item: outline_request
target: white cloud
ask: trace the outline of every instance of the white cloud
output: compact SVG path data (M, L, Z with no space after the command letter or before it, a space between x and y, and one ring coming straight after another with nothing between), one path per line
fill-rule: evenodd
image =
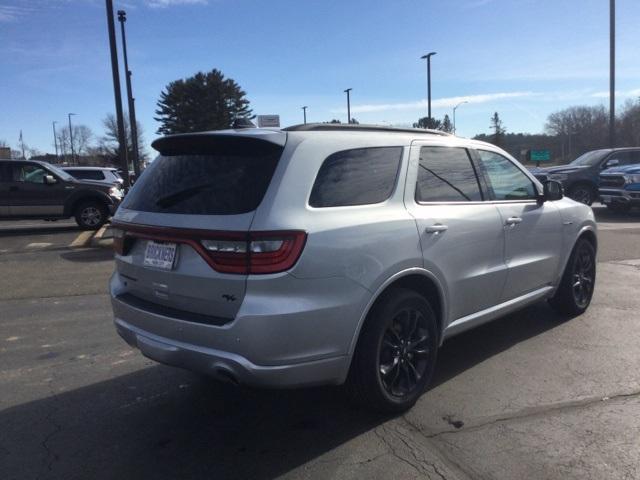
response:
M0 22L9 22L16 21L20 17L29 13L31 9L27 7L16 6L6 5L0 5Z
M504 92L461 96L441 98L432 100L432 108L450 108L461 102L474 103L485 103L507 99L536 96L535 92L525 91L521 92ZM355 105L350 108L353 113L365 113L389 111L414 110L420 110L425 108L427 104L427 99L422 100L402 103L372 104ZM344 113L344 109L333 109L331 113Z
M164 8L173 6L184 5L205 5L209 2L206 0L145 0L146 5L152 8Z
M634 89L625 91L621 91L617 90L615 92L616 97L620 97L624 98L629 97L640 97L640 88L638 89ZM590 97L597 98L609 98L609 91L598 91L600 92L595 92L590 95Z

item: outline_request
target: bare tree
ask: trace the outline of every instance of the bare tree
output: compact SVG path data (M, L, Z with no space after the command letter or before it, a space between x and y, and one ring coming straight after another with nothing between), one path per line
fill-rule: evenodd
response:
M635 101L629 100L623 105L617 120L618 140L619 146L640 146L640 99Z
M99 146L103 153L113 161L117 162L120 157L119 152L117 121L115 115L108 113L102 121L105 130L104 134L100 139ZM149 157L145 152L143 147L144 143L143 128L140 122L136 122L137 128L137 134L138 156L141 162L145 162ZM127 157L130 162L133 157L133 149L128 116L124 115L124 122L125 137L127 142Z
M564 156L570 160L587 151L607 147L608 143L608 114L603 106L575 106L550 114L545 127L548 134L557 136L562 140L562 150L566 152Z
M63 127L57 131L57 137L58 145L64 157L70 158L72 151L77 157L88 154L94 134L89 127L85 125L80 124L78 125L73 125L73 150L71 147L69 131L69 127Z

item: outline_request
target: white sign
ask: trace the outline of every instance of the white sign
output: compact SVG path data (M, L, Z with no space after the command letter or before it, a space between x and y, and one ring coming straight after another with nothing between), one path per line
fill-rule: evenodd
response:
M280 128L280 120L279 115L258 115L257 117L258 127L262 128L267 127L273 127Z

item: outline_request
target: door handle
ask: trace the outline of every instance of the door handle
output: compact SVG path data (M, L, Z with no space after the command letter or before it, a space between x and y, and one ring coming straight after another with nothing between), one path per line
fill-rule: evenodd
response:
M425 229L425 233L429 233L438 234L447 230L449 226L441 224L438 223L427 227Z
M522 222L522 218L520 217L519 217L514 216L510 217L506 220L505 225L510 226L514 226L521 223Z

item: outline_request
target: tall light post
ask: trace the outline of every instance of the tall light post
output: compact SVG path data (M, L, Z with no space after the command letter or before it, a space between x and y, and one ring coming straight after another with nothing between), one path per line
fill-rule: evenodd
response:
M304 120L304 124L308 123L307 122L306 111L308 107L306 106L302 106L304 107L301 107L303 111Z
M140 168L138 155L137 134L137 125L136 121L134 99L132 94L131 75L128 65L128 61L125 31L124 25L126 21L126 12L123 10L118 10L117 14L121 27L122 46L123 52L125 71L129 117L131 142L133 158L132 159L134 170L137 179L139 178L140 172Z
M428 110L428 122L432 118L431 115L431 74L430 63L431 57L438 52L431 52L424 55L420 59L427 59L427 88Z
M121 98L121 94L119 73L116 44L115 30L113 10L113 0L105 0L110 51L111 64L114 89L114 97L115 101L119 148L121 167L123 171L123 177L125 189L130 186L129 173L129 167L127 157L127 151Z
M74 162L75 155L73 141L73 133L71 120L71 116L75 116L77 114L73 113L68 113L69 134L70 138L71 156L71 164L75 163Z
M462 101L453 107L453 130L454 136L456 133L456 112L457 108L464 104L468 103L468 101Z
M57 121L53 121L52 123L53 129L54 143L55 149L56 161L59 161L58 148L57 141L57 137L55 125L56 125Z
M353 88L348 88L343 91L347 94L347 106L348 122L346 123L350 124L351 122L350 103L350 92L352 89Z
M610 0L610 88L609 137L610 148L615 148L615 0Z

